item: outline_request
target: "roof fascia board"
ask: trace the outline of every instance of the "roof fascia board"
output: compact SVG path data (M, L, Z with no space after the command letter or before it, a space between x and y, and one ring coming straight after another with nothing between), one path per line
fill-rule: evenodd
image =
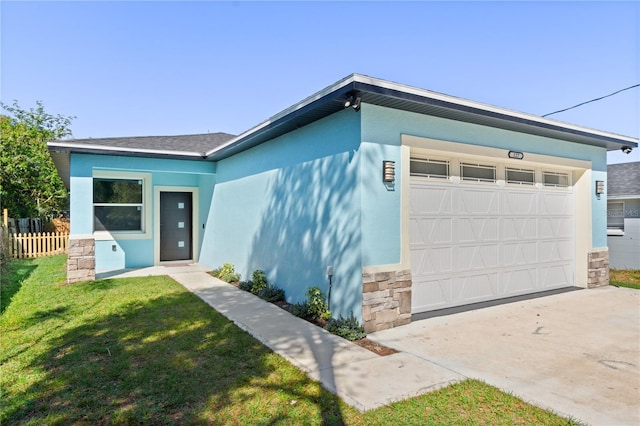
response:
M567 133L593 138L594 136L604 141L621 145L627 144L633 147L638 147L637 139L630 137L588 128L515 111L484 104L477 102L412 87L376 79L370 77L358 76L364 78L358 78L355 84L355 89L417 102L424 103L468 113L490 117Z
M638 147L637 139L630 137L588 128L485 104L431 91L358 74L352 74L327 87L284 110L222 145L205 153L207 159L222 159L242 150L247 149L259 143L251 143L259 135L297 117L317 105L328 100L337 98L353 90L372 93L420 103L424 103L443 108L456 110L465 113L513 122L520 125L571 134L601 141L606 149L613 150L628 145L634 148Z
M353 85L356 75L352 74L312 95L284 110L241 134L222 145L205 153L206 157L209 158L215 154L220 154L244 139L250 138L262 131L276 127L283 122L300 115L307 110L314 106L322 103L329 97L334 98L353 90Z
M184 151L156 150L141 148L132 148L109 146L96 145L57 141L51 141L46 144L50 151L67 151L81 153L89 153L107 155L139 155L168 157L177 158L200 159L204 159L203 153Z

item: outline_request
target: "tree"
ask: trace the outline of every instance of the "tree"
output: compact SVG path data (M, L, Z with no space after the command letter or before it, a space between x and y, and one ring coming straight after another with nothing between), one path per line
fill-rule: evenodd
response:
M23 110L15 100L12 106L0 103L3 109L12 115L0 115L0 202L3 208L7 208L13 217L41 217L47 215L56 215L67 209L68 193L48 152L47 142L71 135L70 124L74 118L61 115L51 115L45 112L42 102L38 100L36 109Z

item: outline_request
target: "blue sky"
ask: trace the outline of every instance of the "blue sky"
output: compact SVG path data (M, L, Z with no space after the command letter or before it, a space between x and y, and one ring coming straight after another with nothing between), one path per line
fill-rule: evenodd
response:
M1 2L1 99L5 104L17 99L22 107L32 107L40 99L49 113L76 116L71 129L75 138L145 135L191 134L220 131L238 134L343 77L355 72L511 109L542 115L640 83L640 2L156 2ZM635 137L640 131L640 88L635 88L550 118ZM640 161L640 148L630 155L610 154L610 162Z

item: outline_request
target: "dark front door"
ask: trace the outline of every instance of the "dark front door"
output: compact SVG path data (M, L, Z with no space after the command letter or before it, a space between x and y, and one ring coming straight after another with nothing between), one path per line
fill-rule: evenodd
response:
M192 192L160 192L160 261L187 260L192 259Z

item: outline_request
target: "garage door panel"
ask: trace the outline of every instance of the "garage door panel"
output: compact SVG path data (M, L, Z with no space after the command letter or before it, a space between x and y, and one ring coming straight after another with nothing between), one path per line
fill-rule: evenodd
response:
M412 211L411 216L412 306L414 313L570 286L574 285L575 241L574 196L567 188L517 188L475 184L415 181L411 186Z
M502 247L501 265L509 267L519 265L527 265L539 263L538 249L538 245L537 241L526 241L517 243L503 244Z
M538 235L538 221L537 217L503 217L501 221L502 240L507 241L512 240L535 239Z
M498 194L492 191L483 190L481 187L476 188L460 188L451 192L456 193L455 200L454 212L460 215L491 214L497 214L499 210L499 201Z
M498 217L483 218L463 217L458 219L456 227L458 236L457 241L460 242L475 242L498 241Z
M537 199L536 194L531 191L524 192L522 191L514 192L516 191L504 191L501 195L501 214L518 215L531 215L537 213Z
M534 291L538 288L538 267L531 268L526 268L506 270L503 274L503 281L502 279L503 287L501 293L506 296L510 296L528 293Z
M540 218L540 238L571 238L573 235L573 217L560 216L562 217L544 217Z
M452 272L452 262L453 256L451 247L439 247L426 250L419 249L411 251L412 259L412 270L415 270L418 276L423 275L432 275Z
M572 275L573 276L571 265L563 264L557 264L555 265L549 265L545 268L541 268L541 279L540 281L542 289L547 289L564 287L573 285Z
M498 266L498 245L477 245L473 246L459 246L455 258L455 272L464 272L474 270L490 268L494 268Z
M434 188L422 186L419 191L413 191L410 201L411 214L449 214L452 210L452 198L453 194L449 191L445 189Z
M441 277L428 280L424 280L414 283L415 289L412 288L412 303L418 311L423 311L437 309L452 306L452 281L450 277Z
M540 262L572 261L573 257L573 241L568 239L563 240L557 240L539 241L539 256Z
M464 303L472 303L495 298L498 294L498 271L495 272L457 277L453 280L454 285L452 289L455 301L464 301Z
M559 191L557 192L541 192L539 197L540 213L544 215L568 215L572 216L574 211L573 198L565 191Z

